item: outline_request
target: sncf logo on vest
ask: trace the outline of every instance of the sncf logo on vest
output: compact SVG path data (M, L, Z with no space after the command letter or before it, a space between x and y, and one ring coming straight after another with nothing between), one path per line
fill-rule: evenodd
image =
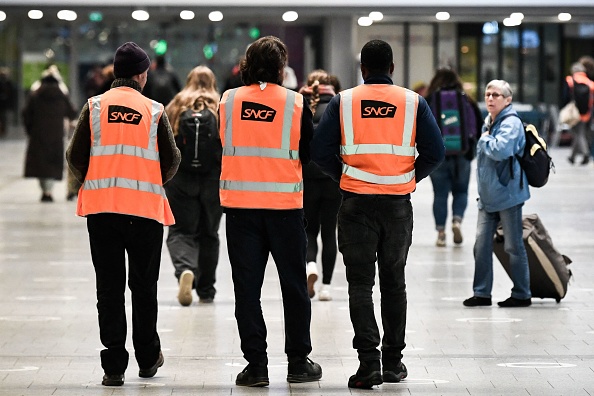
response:
M276 110L267 106L258 103L250 102L244 101L246 102L242 102L242 106L241 119L246 120L266 122L272 122L274 119L276 114Z
M368 100L361 100L361 112L362 118L394 118L396 111L396 106L392 104L380 101Z
M133 109L124 106L116 105L110 105L108 108L108 123L121 123L138 125L143 116L137 111Z

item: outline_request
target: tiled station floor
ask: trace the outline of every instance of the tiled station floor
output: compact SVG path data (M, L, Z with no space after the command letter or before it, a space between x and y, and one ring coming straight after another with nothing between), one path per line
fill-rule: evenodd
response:
M463 225L465 240L461 247L452 246L450 231L446 248L436 248L432 213L432 188L429 180L423 181L413 195L415 230L407 268L408 302L407 346L403 353L410 377L398 384L384 384L371 391L349 390L346 382L358 365L351 343L353 333L349 318L344 266L339 255L332 285L332 302L312 301L312 359L323 366L323 379L316 383L290 385L285 381L287 364L283 349L282 305L276 270L270 261L261 301L269 332L270 387L256 389L236 387L233 380L244 365L234 318L234 301L223 223L221 231L222 242L215 303L181 307L176 300L177 288L168 252L164 245L159 290L159 330L166 362L153 379L139 379L130 340L131 357L124 387L110 388L101 386L100 348L95 302L94 274L90 258L85 220L75 216L75 203L65 200L65 182L56 184L54 204L41 204L37 180L21 178L25 146L24 139L0 140L0 395L319 395L380 394L403 395L594 395L594 166L572 166L567 162L568 148L555 148L551 151L557 168L547 187L532 190L533 197L525 206L524 213L538 213L560 251L571 258L574 277L566 297L559 305L553 300L534 299L531 308L503 309L498 307L464 308L461 301L472 295L473 260L472 255L473 237L476 227L476 185L473 173L467 215ZM511 282L495 260L494 303L509 297ZM378 290L374 295L379 308Z

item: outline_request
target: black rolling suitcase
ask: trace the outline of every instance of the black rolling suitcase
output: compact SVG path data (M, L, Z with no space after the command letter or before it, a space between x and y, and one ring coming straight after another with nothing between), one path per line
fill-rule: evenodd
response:
M558 303L566 295L568 282L572 274L567 267L571 262L568 257L559 253L555 248L548 233L536 213L523 216L523 238L528 257L532 298L554 298ZM501 225L497 229L494 239L493 249L496 256L503 266L508 275L510 275L509 255L504 251L504 237Z

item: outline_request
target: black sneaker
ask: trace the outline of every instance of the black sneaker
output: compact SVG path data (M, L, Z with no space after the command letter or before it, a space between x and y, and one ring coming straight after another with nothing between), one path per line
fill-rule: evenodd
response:
M102 385L105 386L122 386L124 383L124 374L106 374L103 376Z
M288 367L287 382L292 383L300 383L316 381L322 378L322 370L319 364L315 363L309 358L304 357L302 358L290 358L289 360Z
M352 388L371 389L375 385L379 385L383 383L382 375L380 368L380 361L361 361L358 369L356 373L350 377L348 383L348 387Z
M478 297L474 296L465 300L462 305L469 307L484 306L491 306L492 304L491 298Z
M155 364L152 367L144 369L142 368L139 369L139 377L146 378L150 378L155 376L159 367L163 366L164 362L164 358L162 353L163 352L159 351L159 355L157 360Z
M237 375L235 383L239 386L258 387L269 386L268 370L266 365L256 365L248 364L244 369L244 370Z
M389 364L384 364L383 369L383 381L387 383L397 383L406 378L408 373L406 366L401 362L394 366Z
M527 307L531 305L531 300L530 298L526 299L519 299L511 297L501 302L498 302L498 305L505 308L508 307L512 308L517 307Z

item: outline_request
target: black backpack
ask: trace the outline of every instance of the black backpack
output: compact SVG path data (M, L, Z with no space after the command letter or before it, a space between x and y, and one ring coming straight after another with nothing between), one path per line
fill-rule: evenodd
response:
M522 170L526 175L528 183L530 186L539 188L547 184L551 168L554 172L554 164L547 151L547 145L545 140L539 135L535 125L522 123L524 130L526 142L522 155L516 154L515 157L519 162ZM510 171L513 179L513 156L510 162ZM523 187L523 179L521 176L520 181L520 186ZM501 120L510 116L516 116L513 114L509 114Z
M590 87L586 84L577 82L572 78L573 82L572 95L579 112L582 115L586 114L590 112Z
M222 146L218 129L217 118L215 114L200 102L197 109L191 108L182 112L179 119L178 135L176 137L176 143L181 152L181 162L179 168L182 171L200 174L205 174L213 172L220 172L222 153Z

